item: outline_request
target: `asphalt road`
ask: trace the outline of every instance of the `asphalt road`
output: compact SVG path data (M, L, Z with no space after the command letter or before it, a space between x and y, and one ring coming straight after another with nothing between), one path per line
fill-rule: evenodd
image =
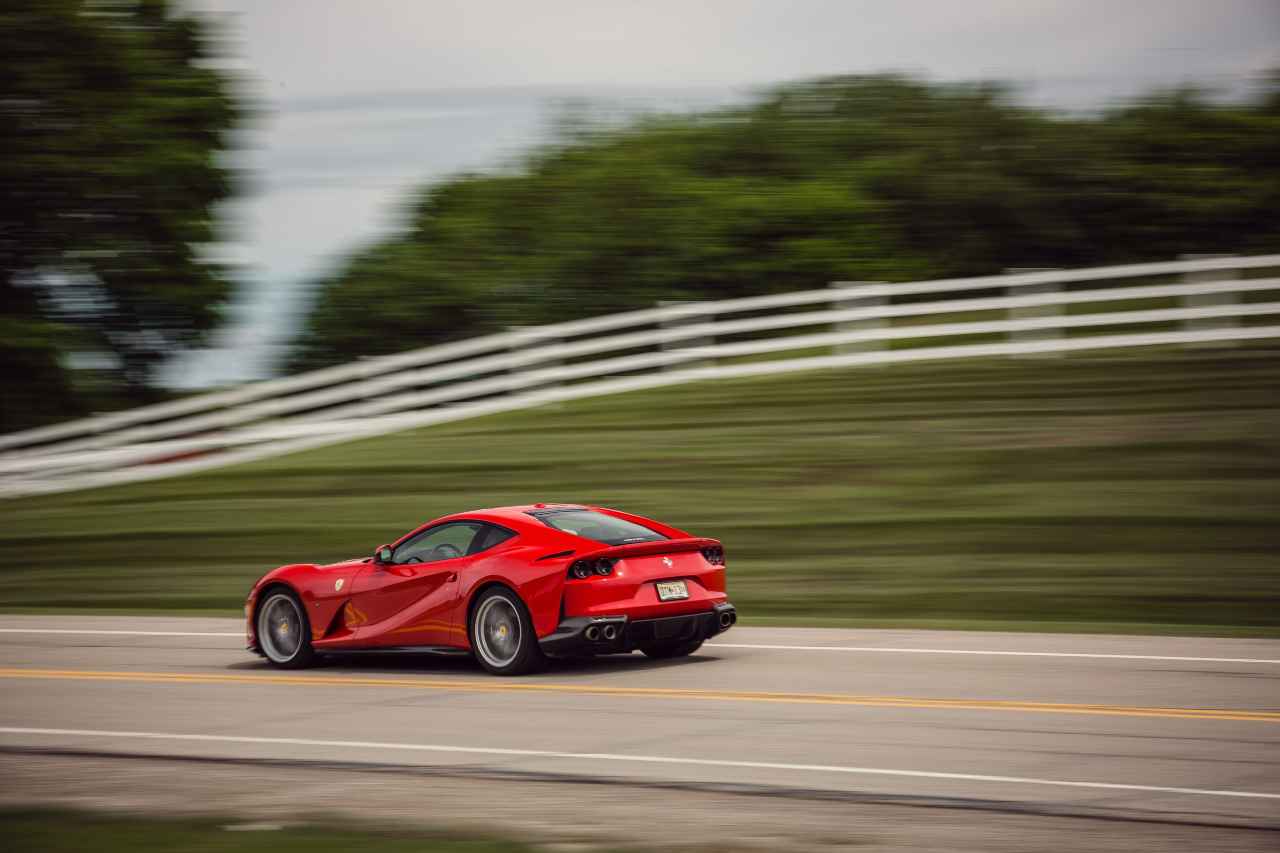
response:
M728 795L742 819L716 821L723 833L797 832L825 819L822 838L838 841L883 807L922 827L936 814L966 815L989 830L1007 818L1081 838L1070 826L1101 820L1160 828L1154 841L1133 838L1120 849L1170 845L1169 826L1212 835L1220 849L1269 849L1280 840L1280 641L1265 640L858 630L736 628L686 660L656 663L637 655L556 667L536 677L497 680L465 660L386 655L344 658L309 671L281 673L243 650L239 622L225 619L5 616L0 617L0 749L5 767L3 802L27 801L45 778L47 794L74 788L82 798L148 782L121 769L124 755L189 764L184 772L151 772L152 787L170 797L227 773L227 790L243 791L256 774L336 774L334 785L363 770L449 779L452 790L473 790L498 827L521 793L502 786L592 786L582 795L635 805L629 816L639 831L679 803ZM794 813L802 802L820 803L824 814L761 828L771 813Z

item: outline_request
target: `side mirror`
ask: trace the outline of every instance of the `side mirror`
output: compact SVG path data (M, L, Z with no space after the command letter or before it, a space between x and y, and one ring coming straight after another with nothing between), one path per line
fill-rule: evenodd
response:
M391 563L393 554L390 544L382 544L375 551L373 557L375 563Z

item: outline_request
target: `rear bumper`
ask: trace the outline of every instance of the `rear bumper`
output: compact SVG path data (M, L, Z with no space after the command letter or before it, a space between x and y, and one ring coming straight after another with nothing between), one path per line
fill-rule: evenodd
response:
M657 643L707 639L727 630L737 622L736 608L730 603L718 603L710 610L668 617L632 620L625 616L576 617L563 620L554 632L539 641L542 652L553 657L621 653Z

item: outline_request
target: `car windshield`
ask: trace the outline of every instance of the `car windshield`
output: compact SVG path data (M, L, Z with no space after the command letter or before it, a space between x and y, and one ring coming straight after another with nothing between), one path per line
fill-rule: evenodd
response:
M619 545L639 542L660 541L669 538L651 529L620 518L589 510L558 510L532 514L544 523L558 530L610 545Z

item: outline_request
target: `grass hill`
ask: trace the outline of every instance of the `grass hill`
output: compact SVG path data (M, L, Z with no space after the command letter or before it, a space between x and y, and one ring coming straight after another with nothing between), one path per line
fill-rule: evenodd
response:
M826 371L638 392L413 431L181 478L0 503L0 601L6 609L236 611L253 579L276 564L362 555L421 521L459 509L543 500L599 503L654 516L727 543L732 594L747 622L1280 634L1280 349L1219 348Z

